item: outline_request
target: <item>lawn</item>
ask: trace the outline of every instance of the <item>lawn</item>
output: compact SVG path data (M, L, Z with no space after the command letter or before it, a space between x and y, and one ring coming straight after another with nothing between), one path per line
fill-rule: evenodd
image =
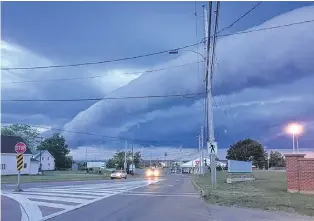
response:
M227 172L223 172L217 171L217 189L211 189L211 182L210 173L203 176L190 176L193 182L197 188L203 190L202 196L207 203L228 206L233 206L253 208L257 208L265 210L282 211L301 214L310 216L314 216L314 195L305 195L297 193L287 193L286 188L286 172L266 171L258 171L254 172L256 180L248 182L241 182L229 184L226 183L226 178Z
M102 174L97 174L87 173L84 171L72 172L74 171L46 171L41 175L21 175L20 181L21 183L34 182L56 181L72 181L89 180L104 179L108 179L110 174L109 172L101 175ZM1 178L1 183L17 183L17 175L2 175Z

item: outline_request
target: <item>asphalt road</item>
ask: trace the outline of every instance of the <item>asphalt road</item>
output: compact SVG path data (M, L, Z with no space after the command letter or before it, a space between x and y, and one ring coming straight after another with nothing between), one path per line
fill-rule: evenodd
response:
M140 178L134 179L107 181L69 182L27 184L24 188L24 192L16 194L11 193L11 186L7 186L3 193L2 200L5 210L2 210L3 220L18 221L23 220L30 220L34 221L38 220L69 221L85 220L92 221L104 220L121 221L141 221L180 220L208 220L208 207L199 197L188 177L179 174L152 179L146 179ZM21 208L19 208L17 201L21 204ZM19 211L13 215L12 211Z
M175 174L155 179L137 179L98 181L45 183L53 186L41 186L38 184L28 184L32 186L24 189L24 193L13 194L10 189L5 189L2 193L2 220L7 221L37 221L41 220L62 221L102 221L106 220L115 221L158 221L162 220L181 221L234 221L241 220L268 221L272 220L281 221L294 221L298 220L303 221L312 220L312 218L304 217L281 213L273 213L256 210L231 208L206 205L194 188L187 175Z
M206 205L199 197L199 196L190 182L188 176L174 175L164 180L158 182L141 188L135 189L131 191L116 195L106 199L89 205L76 211L72 211L60 216L50 219L53 221L74 221L79 220L87 214L93 214L87 217L89 221L101 221L105 220L120 221L152 221L169 220L173 221L192 220L208 221L209 211Z

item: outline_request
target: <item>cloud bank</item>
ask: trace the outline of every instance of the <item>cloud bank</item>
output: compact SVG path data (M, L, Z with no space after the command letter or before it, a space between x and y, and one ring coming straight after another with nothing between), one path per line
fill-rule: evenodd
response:
M217 56L214 80L214 98L216 105L214 109L215 136L220 148L226 148L234 141L248 137L256 138L270 148L283 149L290 147L291 139L282 133L284 124L291 121L302 121L306 126L306 132L300 140L300 148L312 148L314 128L310 122L313 122L314 101L313 97L314 91L314 22L283 28L219 38L217 45ZM199 97L189 98L177 97L179 98L153 98L118 100L105 100L97 102L55 103L20 103L2 102L2 122L34 123L68 130L107 135L107 136L128 138L141 146L155 146L161 148L173 148L181 145L186 148L197 148L197 136L204 118L203 100ZM142 74L126 74L132 72L162 68L198 61L199 57L195 54L182 51L179 56L169 57L170 61L147 67L136 68L118 63L104 67L89 67L24 71L1 71L2 87L2 99L63 99L97 97L116 97L197 93L203 91L203 65L196 64L178 68ZM53 61L12 42L1 40L2 67L19 67L31 64L42 65L54 65ZM103 148L113 150L123 147L125 140L63 132L74 151L82 150L82 146L99 145ZM314 19L314 6L308 6L283 14L251 29L257 29ZM102 77L86 80L15 84L8 82L63 78L97 76Z

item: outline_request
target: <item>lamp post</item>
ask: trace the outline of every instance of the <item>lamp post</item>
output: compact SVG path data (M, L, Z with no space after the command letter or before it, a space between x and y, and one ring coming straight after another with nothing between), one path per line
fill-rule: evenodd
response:
M298 123L291 123L289 124L288 124L286 128L286 132L292 135L292 139L293 145L292 144L293 149L293 153L295 153L295 149L298 149L297 150L298 153L299 151L298 136L303 133L303 125L302 125ZM295 147L295 139L296 141L296 148Z

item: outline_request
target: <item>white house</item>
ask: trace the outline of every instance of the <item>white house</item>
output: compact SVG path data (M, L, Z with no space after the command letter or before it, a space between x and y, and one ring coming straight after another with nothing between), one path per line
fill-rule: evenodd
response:
M33 158L41 163L41 170L45 171L50 170L55 170L55 159L50 153L48 150L41 150L40 152L33 156Z
M23 142L25 143L21 137L15 136L7 136L1 135L1 175L13 175L18 173L17 166L17 160L16 158L17 154L15 151L15 145L19 142ZM32 154L29 148L28 147L23 155L24 168L20 171L22 175L23 174L38 174L39 164L40 163L35 160L31 160L32 156Z

